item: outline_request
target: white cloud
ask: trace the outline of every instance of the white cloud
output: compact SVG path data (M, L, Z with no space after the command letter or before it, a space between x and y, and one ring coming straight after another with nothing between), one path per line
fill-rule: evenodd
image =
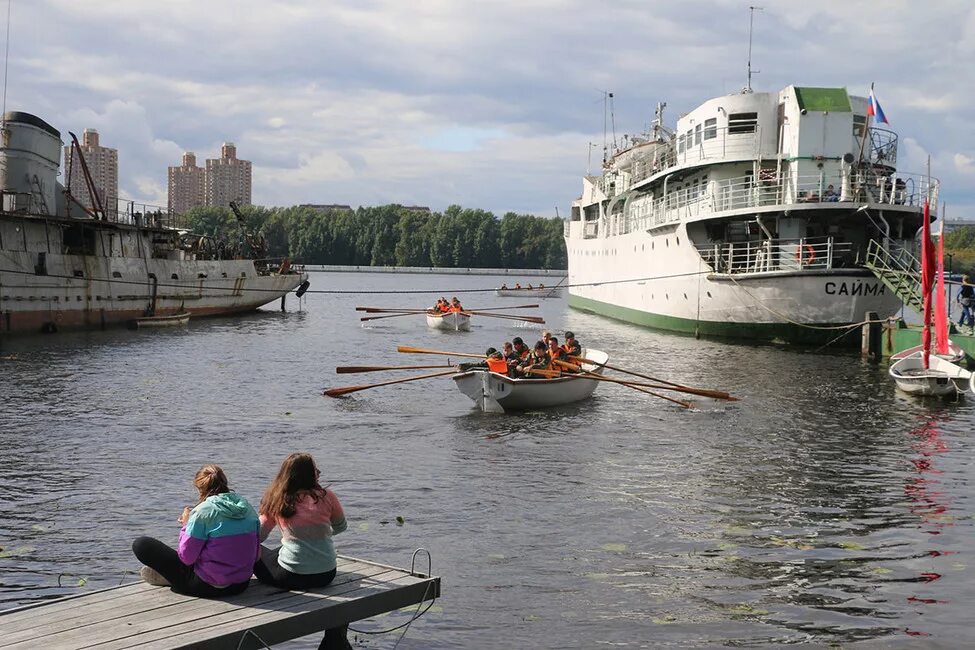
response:
M391 201L442 208L451 202L500 212L511 210L550 214L577 195L590 141L602 142L602 90L615 91L617 134L637 132L646 126L656 101L668 101L671 119L710 97L737 90L745 81L749 11L735 0L647 5L643 0L620 0L597 11L585 0L500 0L486 4L443 0L278 0L98 0L34 0L14 3L7 108L36 113L63 131L98 127L104 144L119 149L121 189L137 198L165 203L166 168L192 149L200 160L217 155L221 141L235 141L240 157L254 161L254 202L282 205L308 201L371 205ZM963 110L973 104L975 73L969 63L975 50L975 8L962 0L928 3L923 12L903 0L888 2L879 11L872 0L781 1L755 14L754 65L756 89L777 90L790 83L845 86L864 95L872 81L901 141L901 163L912 172L923 171L930 151L934 174L944 180L942 198L961 206L975 203L969 175L975 139Z

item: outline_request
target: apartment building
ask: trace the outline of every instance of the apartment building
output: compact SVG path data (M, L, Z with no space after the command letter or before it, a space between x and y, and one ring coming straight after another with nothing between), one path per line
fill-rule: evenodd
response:
M182 214L192 208L206 205L206 183L205 168L197 166L195 153L191 152L184 152L181 166L169 166L168 171L168 208L170 213Z
M110 215L117 214L118 188L118 155L116 149L100 146L98 130L86 128L83 133L80 149L86 162L103 209ZM77 201L88 209L94 211L95 205L88 189L80 162L76 155L72 161L70 144L64 148L64 166L65 174L71 174L66 179L66 184ZM69 207L70 211L81 211L76 204Z

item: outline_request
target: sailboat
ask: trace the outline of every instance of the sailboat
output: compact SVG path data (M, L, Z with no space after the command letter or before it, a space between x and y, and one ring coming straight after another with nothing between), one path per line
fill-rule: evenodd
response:
M958 355L948 338L947 314L944 281L943 219L941 224L936 267L933 263L934 249L930 234L929 205L925 203L922 231L922 259L921 282L924 301L922 332L922 345L896 357L889 370L890 375L902 391L920 396L950 396L970 389L975 393L975 375L951 360ZM935 352L931 355L932 290L935 274L937 278L936 303L933 312L935 331Z

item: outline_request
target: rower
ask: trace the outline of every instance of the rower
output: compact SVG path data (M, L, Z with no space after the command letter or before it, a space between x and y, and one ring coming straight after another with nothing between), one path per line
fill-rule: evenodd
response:
M542 376L530 374L530 370L546 370L550 368L551 364L551 360L546 350L546 344L542 341L537 341L532 352L528 357L517 369L519 373L525 375L526 378L546 378Z
M522 337L515 337L512 341L513 351L518 355L519 359L523 360L527 358L531 352L531 349L526 346L521 338Z
M464 311L461 304L457 297L453 297L450 306L450 311L455 312L459 312Z
M488 355L486 361L487 367L490 372L502 375L507 376L509 371L509 366L501 352L495 351Z
M521 289L522 287L519 282L515 284L515 289Z
M562 346L562 348L568 355L575 356L581 356L582 352L581 344L576 339L572 331L564 331L565 342Z
M496 348L490 346L485 353L485 359L481 361L460 363L458 366L463 373L471 370L480 370L489 368L489 361L497 352Z
M559 345L557 337L549 337L547 351L551 360L567 361L567 354Z
M546 349L548 348L548 342L549 340L552 336L551 332L547 330L545 330L542 334L542 341L545 345Z
M507 288L506 283L503 283L500 288L502 290L507 290Z

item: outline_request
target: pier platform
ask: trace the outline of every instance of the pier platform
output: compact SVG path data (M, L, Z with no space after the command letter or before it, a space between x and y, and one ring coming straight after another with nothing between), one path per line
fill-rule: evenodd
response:
M363 560L339 556L335 580L328 587L306 591L284 591L253 581L241 595L221 600L209 600L176 594L167 587L157 587L141 582L29 605L0 613L0 650L91 648L114 650L133 647L156 649L185 648L215 649L259 648L312 634L440 597L440 578Z
M915 326L908 326L901 320L889 327L885 326L882 335L882 353L885 358L893 354L922 344L922 328ZM960 331L952 323L949 327L949 339L965 351L970 359L975 359L975 336Z

